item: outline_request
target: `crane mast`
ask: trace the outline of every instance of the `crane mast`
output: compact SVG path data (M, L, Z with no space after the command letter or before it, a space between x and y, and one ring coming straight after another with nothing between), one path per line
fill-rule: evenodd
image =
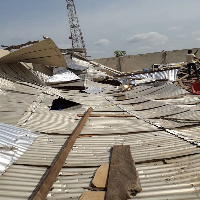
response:
M68 38L71 39L72 44L72 48L75 49L79 49L79 51L85 51L85 53L86 53L84 41L82 32L80 27L78 18L76 12L74 1L75 0L66 0L67 5L67 9L68 13L69 21L71 36Z

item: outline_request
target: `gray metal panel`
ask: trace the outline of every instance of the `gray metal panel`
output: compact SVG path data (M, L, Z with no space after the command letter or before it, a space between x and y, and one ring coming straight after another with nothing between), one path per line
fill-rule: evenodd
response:
M17 165L13 165L3 174L5 175L1 176L0 183L0 198L4 200L27 200L30 195L35 188L45 171L47 169L43 167L29 166Z
M21 81L36 84L41 85L45 85L41 80L30 71L23 65L21 63L7 64L0 63L0 76L5 78L9 78L7 79L15 81Z
M199 199L200 191L199 180L200 172L198 163L200 158L198 153L198 155L184 157L179 159L167 160L165 164L161 163L150 163L137 166L142 187L142 192L137 194L137 196L132 199L161 199L190 199Z
M19 128L12 126L6 124L0 123L0 158L1 156L0 163L0 174L4 173L5 170L24 153L31 143L36 139L37 135L37 134L30 132L30 131Z
M131 153L136 163L136 167L139 173L143 190L140 194L132 198L137 199L199 199L199 184L200 170L199 166L200 158L200 150L195 142L199 142L199 127L193 128L188 132L182 129L176 134L164 129L167 127L162 121L163 130L153 125L155 123L161 123L161 121L155 121L147 119L148 116L152 115L151 110L155 111L155 115L160 116L168 112L169 115L175 113L175 106L171 105L162 106L163 109L154 108L164 104L153 100L160 94L164 96L166 92L168 96L184 93L177 87L175 88L170 85L157 85L138 86L132 91L125 92L127 101L118 101L119 92L117 93L114 87L101 84L93 84L99 87L107 87L106 91L97 95L90 95L73 90L71 91L62 91L61 95L70 100L82 103L83 107L76 110L58 111L49 112L48 108L53 98L48 98L46 94L55 95L57 91L52 91L48 88L34 87L27 84L22 89L31 88L31 94L35 91L40 91L37 96L41 94L40 92L47 91L41 96L42 100L30 118L23 117L29 120L25 123L17 124L30 129L42 132L29 148L3 176L4 180L0 182L0 186L4 199L27 199L44 172L60 149L62 145L78 122L79 118L75 114L83 114L88 107L93 106L95 114L112 113L136 113L137 117L127 118L96 118L90 117L83 130L72 149L61 172L48 195L47 199L78 199L83 191L85 191L84 187L88 187L97 167L104 163L109 163L110 154L110 150L113 145L122 144L131 146ZM185 108L178 108L178 111L185 111ZM168 91L174 90L174 92L168 95ZM35 108L32 103L30 108ZM11 188L5 184L11 184ZM26 184L30 179L30 184ZM190 115L193 116L192 110ZM92 85L91 81L88 85ZM134 103L142 103L137 105ZM50 134L43 134L46 132Z

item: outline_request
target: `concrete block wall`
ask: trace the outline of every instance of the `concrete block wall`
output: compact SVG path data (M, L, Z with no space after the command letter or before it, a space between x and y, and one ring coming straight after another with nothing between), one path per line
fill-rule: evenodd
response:
M188 49L182 49L184 50L179 50L167 51L159 52L144 54L133 55L129 55L122 57L113 57L109 58L95 59L94 61L114 69L125 72L132 72L138 70L142 70L143 68L147 68L151 69L153 63L154 64L162 64L178 62L185 62L185 56L187 53ZM196 53L197 57L200 57L200 48L197 54ZM199 48L193 48L192 51L194 52Z

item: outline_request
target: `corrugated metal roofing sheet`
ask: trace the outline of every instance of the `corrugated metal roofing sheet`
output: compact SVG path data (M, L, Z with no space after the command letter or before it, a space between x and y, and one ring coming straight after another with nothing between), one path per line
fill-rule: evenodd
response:
M186 94L188 92L170 84L164 84L162 83L137 86L133 90L122 93L118 91L115 87L102 84L94 83L94 86L107 88L102 93L94 95L79 92L74 90L60 92L46 87L36 86L24 82L23 87L19 84L15 84L15 92L25 90L30 91L23 94L25 99L35 92L38 93L33 100L37 100L35 106L35 102L30 102L29 106L30 110L24 114L23 118L19 121L18 126L25 127L31 130L40 132L37 138L25 153L5 172L0 180L0 196L6 199L27 199L35 188L41 177L50 165L60 149L62 145L68 138L74 128L80 119L76 114L82 114L88 107L92 106L95 114L117 113L124 114L134 114L136 117L127 118L119 117L114 118L110 117L90 117L79 137L76 141L61 171L48 195L47 199L78 199L82 193L86 188L91 186L90 183L98 166L104 163L109 163L111 146L118 144L130 145L132 155L136 163L136 167L139 173L143 191L132 199L199 199L199 178L200 171L199 167L200 155L200 150L198 145L199 139L199 126L191 128L190 132L186 132L183 128L173 129L179 125L171 124L171 131L163 121L170 121L162 119L151 119L147 117L152 116L156 117L165 115L172 116L178 112L191 112L190 116L199 117L194 110L182 108L177 108L174 104L170 105L153 100L167 96L168 98ZM49 106L56 95L61 95L67 99L81 103L82 107L75 110L71 109L63 111L49 111ZM88 87L93 85L93 81L87 81ZM159 122L161 126L157 126L158 120L164 120ZM185 121L183 124L188 125Z
M36 133L33 133L27 130L8 125L6 124L0 123L0 174L4 173L7 168L22 155L34 140L36 139L37 135Z
M0 58L0 63L13 63L22 62L33 63L42 64L52 66L68 67L67 66L66 62L62 54L56 45L50 38L47 38L30 46L22 48L18 50L4 56Z
M20 165L16 165L14 164L7 170L3 176L1 176L0 183L0 195L1 199L6 200L27 200L28 198L31 194L40 180L42 176L45 172L46 168L42 167L28 166Z

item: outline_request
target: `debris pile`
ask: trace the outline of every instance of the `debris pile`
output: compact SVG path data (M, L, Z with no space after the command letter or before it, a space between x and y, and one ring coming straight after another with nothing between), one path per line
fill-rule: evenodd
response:
M8 53L0 58L0 124L1 128L0 133L1 154L0 165L3 173L0 182L2 199L14 200L19 199L103 199L169 199L173 196L177 199L198 199L200 188L199 183L200 171L199 167L200 153L199 147L200 141L200 115L199 108L200 102L198 90L199 86L198 78L192 74L192 78L187 77L187 68L185 63L171 63L167 65L154 65L154 69L138 71L130 73L121 72L87 59L75 53L62 53L49 37L40 42L35 42L30 46L26 47L22 45L12 46L21 49Z

